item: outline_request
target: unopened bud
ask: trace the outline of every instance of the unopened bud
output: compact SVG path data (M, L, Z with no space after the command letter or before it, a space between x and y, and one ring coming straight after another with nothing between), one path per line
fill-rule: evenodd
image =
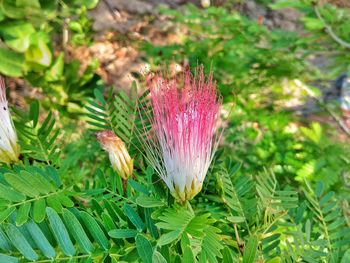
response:
M124 142L111 131L109 130L104 130L96 134L98 140L102 148L108 153L110 161L114 170L117 172L122 179L127 180L128 177L132 175L133 171L133 160L130 156L125 146Z
M208 8L209 7L211 3L210 4L210 0L201 0L201 4L203 8Z

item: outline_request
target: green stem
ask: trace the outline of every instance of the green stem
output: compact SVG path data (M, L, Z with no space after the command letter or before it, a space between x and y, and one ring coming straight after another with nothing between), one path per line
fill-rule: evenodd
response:
M12 207L14 207L22 205L26 203L33 202L39 200L43 198L46 198L50 196L56 195L64 191L66 189L62 189L64 190L61 190L51 193L44 195L39 196L35 198L30 199L17 203L10 205L9 208Z
M118 194L112 191L107 188L105 188L105 192L106 190L107 192L112 194L120 198L125 200L126 201L130 202L134 204L138 204L136 202L128 198Z
M187 206L186 207L190 210L192 214L195 214L193 209L189 201L188 200L183 204Z
M72 259L76 259L87 258L91 256L92 255L89 254L85 255L73 256L69 257L55 258L54 259L55 262L60 261L67 260L71 261ZM53 260L51 259L46 259L42 260L34 261L36 263L53 262Z

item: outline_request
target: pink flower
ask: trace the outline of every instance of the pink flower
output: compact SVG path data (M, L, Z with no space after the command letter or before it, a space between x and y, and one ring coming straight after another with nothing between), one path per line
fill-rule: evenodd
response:
M20 153L20 148L18 144L17 134L16 133L11 117L8 106L8 103L6 97L6 87L4 79L0 75L0 162L8 163L15 162L19 161L18 157Z
M218 96L215 83L212 78L211 73L206 81L203 71L202 66L193 77L188 69L181 79L176 79L166 80L159 76L148 81L150 90L152 111L153 115L150 119L157 144L159 145L158 149L148 151L147 157L166 184L175 198L182 202L192 199L201 189L202 185L216 149L219 137L215 135L221 102ZM147 140L144 140L148 146L147 149L150 150L152 146Z

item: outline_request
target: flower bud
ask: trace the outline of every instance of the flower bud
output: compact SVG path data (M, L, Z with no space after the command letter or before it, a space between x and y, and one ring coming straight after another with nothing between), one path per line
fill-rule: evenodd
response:
M109 158L113 168L119 175L123 180L127 180L128 177L132 175L133 171L133 160L130 156L125 146L124 142L111 131L109 130L104 130L96 134L98 140L102 148L109 154Z
M201 4L203 8L208 8L209 7L211 3L210 4L210 0L201 0Z
M18 144L17 134L16 133L11 117L8 107L8 103L6 97L6 88L4 80L1 76L0 78L0 162L9 163L14 162L18 162L18 158L20 153L20 148Z

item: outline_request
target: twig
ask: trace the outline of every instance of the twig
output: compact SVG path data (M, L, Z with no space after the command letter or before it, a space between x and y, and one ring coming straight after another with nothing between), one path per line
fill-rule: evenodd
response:
M63 261L67 261L67 260L69 261L73 259L78 259L87 258L91 256L90 254L88 254L84 255L72 256L59 258L59 257L51 259L46 259L35 261L36 263L53 262L53 260L56 262Z
M332 111L328 106L323 103L321 99L317 98L314 93L314 92L304 85L300 85L300 83L296 83L297 85L307 92L309 96L313 99L329 113L331 117L335 120L341 129L350 137L350 131L348 127L346 125L337 115L337 114Z
M67 53L67 47L69 40L69 27L70 19L69 17L65 17L64 20L62 32L62 44L64 53L64 57L66 57Z
M325 30L331 37L335 41L342 46L350 49L350 43L347 42L342 39L336 35L332 28L326 22L323 18L320 13L317 5L315 5L314 8L316 15L320 21L322 21L324 25L326 30Z
M237 228L237 225L235 224L233 224L234 228L235 236L240 252L243 256L244 252L244 242L241 241L239 235Z
M188 200L184 203L193 215L195 214L193 209L189 201Z
M103 1L107 7L109 11L112 15L114 19L116 19L120 18L119 10L117 8L113 7L109 1L110 0L103 0Z

